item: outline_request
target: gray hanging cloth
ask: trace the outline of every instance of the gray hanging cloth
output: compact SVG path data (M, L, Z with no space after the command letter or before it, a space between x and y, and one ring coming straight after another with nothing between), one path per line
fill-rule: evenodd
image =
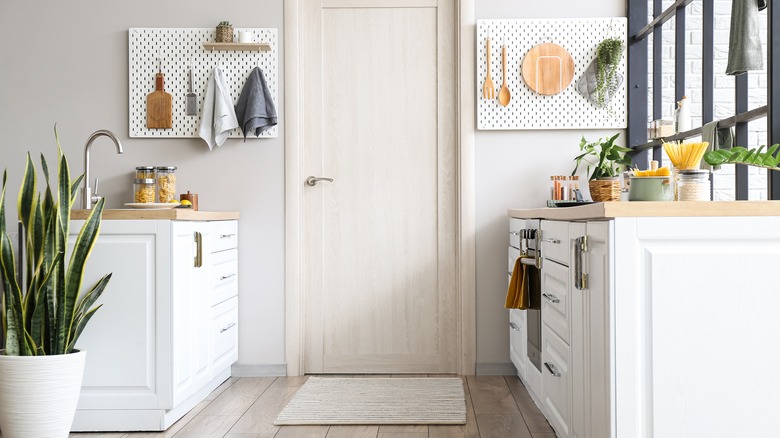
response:
M244 85L235 108L236 115L244 136L244 142L249 133L254 133L257 137L263 132L273 126L277 125L277 112L261 68L255 67L250 74Z
M728 60L726 75L736 75L744 73L750 70L763 70L763 56L760 36L759 11L767 7L767 0L733 0L732 5Z

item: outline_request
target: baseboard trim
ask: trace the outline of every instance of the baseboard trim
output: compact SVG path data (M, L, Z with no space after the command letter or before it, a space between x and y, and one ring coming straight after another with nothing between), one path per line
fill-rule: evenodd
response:
M511 362L501 363L479 363L479 361L476 365L476 375L517 375L517 371L515 367Z
M234 377L251 377L286 376L287 364L248 364L234 363L231 367L231 375Z

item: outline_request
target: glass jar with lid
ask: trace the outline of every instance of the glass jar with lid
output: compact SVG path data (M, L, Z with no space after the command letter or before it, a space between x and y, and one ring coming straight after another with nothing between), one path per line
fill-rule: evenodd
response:
M711 197L710 170L679 170L676 175L677 185L677 199L680 201L709 201Z
M156 195L156 183L154 178L136 178L133 183L134 203L154 203Z
M156 168L157 192L160 203L165 203L177 200L176 195L176 176L175 174L177 167L173 166L160 166Z
M135 179L155 179L155 166L139 166L134 169L136 170L135 175Z

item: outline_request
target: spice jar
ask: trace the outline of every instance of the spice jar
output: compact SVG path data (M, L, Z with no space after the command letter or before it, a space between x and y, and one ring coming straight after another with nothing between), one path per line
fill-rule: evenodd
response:
M172 201L170 200L176 200L176 177L175 172L177 168L174 166L162 166L156 168L157 174L156 178L157 180L157 190L160 203L167 203Z
M677 199L680 201L709 201L711 194L710 181L709 177L710 173L708 170L682 170L677 173L676 179L677 183Z
M155 203L155 190L156 186L154 178L136 178L133 183L134 203Z

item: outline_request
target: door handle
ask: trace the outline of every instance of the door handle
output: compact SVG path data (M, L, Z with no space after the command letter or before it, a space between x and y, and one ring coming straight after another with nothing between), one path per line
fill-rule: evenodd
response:
M309 186L314 186L316 185L318 181L322 181L333 182L333 178L321 177L309 176L305 181L305 183Z

